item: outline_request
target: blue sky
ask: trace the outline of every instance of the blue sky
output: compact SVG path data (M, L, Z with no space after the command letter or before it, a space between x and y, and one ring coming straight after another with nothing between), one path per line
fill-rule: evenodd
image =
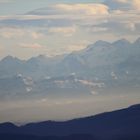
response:
M44 54L50 56L66 53L70 53L84 48L88 45L97 41L98 40L104 40L112 42L112 41L123 38L129 39L131 42L140 36L140 0L106 0L102 1L96 0L27 0L0 0L0 26L1 30L0 35L0 58L10 55L23 59L27 59L31 57L36 56L40 54Z

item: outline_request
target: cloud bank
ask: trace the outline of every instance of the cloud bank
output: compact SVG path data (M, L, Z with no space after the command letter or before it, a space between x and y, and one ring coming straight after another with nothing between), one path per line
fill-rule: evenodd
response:
M73 51L78 49L77 44L80 44L81 40L86 40L87 44L84 44L83 48L90 43L100 39L107 40L111 41L120 38L126 38L132 40L139 37L140 29L140 20L139 16L140 12L140 0L107 0L102 3L86 3L68 4L60 3L52 5L48 5L47 7L43 8L36 9L32 11L30 11L23 15L0 16L0 23L1 33L0 33L2 45L0 46L10 46L12 43L8 44L6 40L7 39L12 42L13 46L17 46L19 44L41 44L46 47L46 53L53 54L69 52L73 47ZM19 52L23 49L19 47ZM43 54L44 49L42 49ZM14 41L12 40L14 37ZM81 47L78 48L81 49Z

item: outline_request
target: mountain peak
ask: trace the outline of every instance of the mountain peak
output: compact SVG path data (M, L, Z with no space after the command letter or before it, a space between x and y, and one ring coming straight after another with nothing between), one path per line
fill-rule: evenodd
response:
M83 50L90 51L94 49L95 48L96 48L100 47L98 48L103 47L109 47L111 44L109 42L101 40L96 41L94 44L89 45L86 49Z
M1 60L5 60L14 59L14 57L10 55L9 55L5 57Z
M5 62L6 62L17 61L15 62L20 61L17 57L14 57L10 55L9 55L5 57L0 61Z
M4 123L0 123L1 129L3 127L7 128L5 127L12 128L17 126L10 122L6 122Z
M109 46L111 44L109 42L101 40L99 40L95 42L94 45L95 46Z
M38 56L30 58L28 61L29 62L30 62L43 61L47 59L47 56L45 55L38 55Z
M123 38L123 39L118 40L112 43L114 47L115 46L129 46L130 44L130 43L127 39Z

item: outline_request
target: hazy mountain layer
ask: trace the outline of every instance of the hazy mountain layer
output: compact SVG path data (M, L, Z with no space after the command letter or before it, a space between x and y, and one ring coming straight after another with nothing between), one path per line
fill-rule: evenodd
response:
M8 99L18 97L33 97L38 98L43 96L54 97L72 97L85 96L100 93L106 93L118 90L128 92L130 89L135 92L139 90L140 84L140 38L132 43L124 39L116 41L112 43L106 42L100 40L93 44L89 45L86 49L82 50L66 55L51 57L41 55L30 59L25 61L15 58L11 56L7 56L0 61L0 95L1 99L5 98Z

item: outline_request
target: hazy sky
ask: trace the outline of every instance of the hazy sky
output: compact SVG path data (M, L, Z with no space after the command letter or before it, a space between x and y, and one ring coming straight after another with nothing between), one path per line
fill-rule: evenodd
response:
M36 100L19 100L7 102L7 101L0 102L0 122L7 122L23 123L40 121L49 120L67 120L75 118L80 118L86 116L94 115L96 114L114 110L122 108L125 108L135 104L138 104L140 100L140 96L139 93L132 92L134 94L126 92L128 93L120 94L115 94L109 95L111 94L97 95L92 97L94 98L84 98L76 99L78 98L70 99L56 99L58 100L53 99L53 100L45 98Z
M25 59L41 54L49 55L49 56L58 54L67 53L84 48L89 44L94 42L100 39L104 40L111 41L122 38L126 38L130 40L133 40L139 37L140 31L140 0L76 0L15 0L0 0L0 26L1 30L0 35L0 59L7 55L12 55L20 58Z

